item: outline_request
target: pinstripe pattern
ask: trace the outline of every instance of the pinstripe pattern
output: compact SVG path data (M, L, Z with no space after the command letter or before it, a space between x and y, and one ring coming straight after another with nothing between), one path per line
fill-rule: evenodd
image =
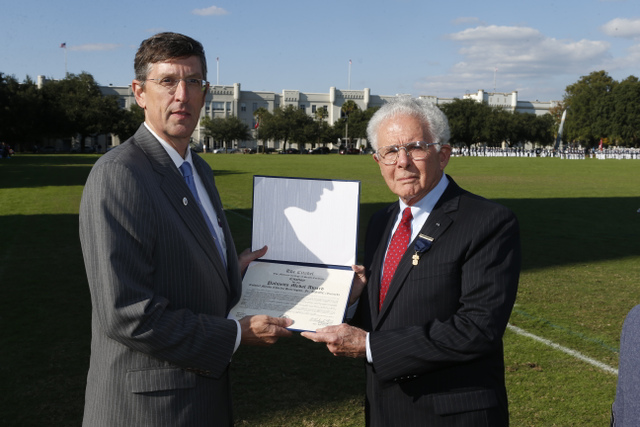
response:
M228 275L198 207L180 173L157 140L142 125L134 136L118 148L104 155L94 166L84 189L80 212L80 236L93 305L91 357L86 389L84 426L227 426L232 423L228 367L236 340L236 323L225 318L239 294L240 280L235 249L210 168L202 159L194 154L193 159L221 221L228 249L229 273ZM190 199L185 207L183 197Z
M637 333L640 328L640 305L636 305L626 316L622 329L620 343L620 349L619 372L617 384L615 400L612 407L611 421L611 425L615 427L632 427L638 425L640 418L640 383L639 379L640 367L640 360L638 356L638 348L640 348L640 335Z
M515 298L520 267L520 246L517 219L508 209L462 190L449 176L450 183L420 232L435 238L432 247L422 255L417 266L412 266L411 257L415 252L412 242L399 264L380 312L377 307L381 264L384 257L385 246L399 208L397 203L373 216L368 228L365 246L365 265L369 279L366 293L361 300L359 318L364 328L369 331L373 365L367 365L367 421L370 426L508 426L507 400L504 379L502 338Z

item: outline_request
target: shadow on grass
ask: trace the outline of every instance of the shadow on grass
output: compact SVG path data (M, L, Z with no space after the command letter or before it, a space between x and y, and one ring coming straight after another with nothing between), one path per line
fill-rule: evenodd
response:
M523 269L536 269L580 263L599 262L629 257L640 256L640 214L636 212L640 206L640 199L632 197L624 198L571 198L549 199L515 199L499 200L499 202L511 208L516 214L520 223L523 253Z
M512 209L518 218L520 226L523 255L523 270L544 268L579 263L598 262L636 256L640 256L640 213L636 213L640 205L639 198L623 198L527 199L504 199L496 201ZM231 210L227 216L231 225L238 250L250 246L252 210ZM366 229L370 217L377 211L386 207L387 203L360 204L358 251L358 259L362 261Z
M50 186L83 186L93 166L101 155L78 155L32 155L18 156L0 162L0 169L2 177L0 181L0 189L7 188L32 188ZM242 174L242 172L230 170L215 170L215 176Z
M0 423L4 426L36 426L45 424L55 426L80 425L89 358L91 306L78 235L78 215L9 215L1 217L2 227L0 243L0 327L0 375L4 392L0 405Z
M90 344L90 300L79 243L77 215L2 215L2 232L0 242L0 290L4 296L0 300L0 374L5 392L0 407L2 425L39 426L45 419L50 426L80 425ZM301 338L297 336L283 341L270 348L240 348L232 363L234 396L237 418L241 420L267 419L271 414L321 406L329 407L344 401L361 402L364 394L364 375L361 361L333 357L324 347ZM640 256L639 200L635 198L582 198L578 199L511 199L499 201L514 210L519 218L522 234L524 269L544 268L574 263L596 262ZM227 213L238 251L249 246L251 235L251 211L239 210ZM368 218L387 204L362 204L360 212L360 256ZM83 181L79 176L70 176L60 181ZM87 172L91 165L81 163L78 168Z

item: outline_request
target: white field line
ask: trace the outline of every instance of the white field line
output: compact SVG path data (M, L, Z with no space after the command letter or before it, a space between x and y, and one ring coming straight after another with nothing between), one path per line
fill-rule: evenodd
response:
M616 375L618 375L618 370L608 365L586 356L579 352L563 346L546 339L530 333L518 327L508 324L507 328L519 335L527 337L567 354L592 365L606 372Z

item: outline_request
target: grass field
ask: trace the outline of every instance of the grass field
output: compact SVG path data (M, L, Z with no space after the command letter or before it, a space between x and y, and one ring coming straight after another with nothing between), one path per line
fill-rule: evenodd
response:
M510 324L617 369L620 328L627 312L639 302L640 266L640 162L629 160L575 160L512 158L453 158L446 170L462 187L505 204L515 211L521 224L524 261L519 293ZM78 237L78 208L84 181L98 155L26 155L0 162L0 372L3 397L0 403L0 426L72 426L80 424L90 341L90 303ZM333 357L322 347L295 336L270 348L241 348L233 358L233 384L237 426L363 426L363 362ZM505 357L512 426L607 426L617 376L542 343L508 330L505 336ZM203 157L212 165L238 248L249 247L252 182L253 174L354 179L362 181L360 233L363 237L368 218L376 210L394 200L370 156L230 155L207 154Z

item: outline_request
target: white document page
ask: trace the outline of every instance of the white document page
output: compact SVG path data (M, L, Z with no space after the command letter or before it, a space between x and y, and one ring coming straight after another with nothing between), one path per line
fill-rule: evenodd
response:
M256 176L254 180L254 191L252 248L255 250L267 245L269 249L264 259L281 261L329 265L352 266L356 261L359 193L360 185L358 181L323 180Z

